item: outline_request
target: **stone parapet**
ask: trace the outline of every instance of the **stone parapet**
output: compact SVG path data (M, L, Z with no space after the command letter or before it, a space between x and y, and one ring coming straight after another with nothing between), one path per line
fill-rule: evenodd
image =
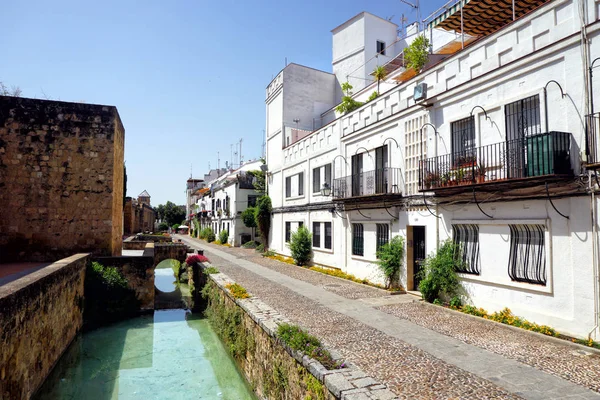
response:
M77 254L56 262L0 287L0 385L0 399L29 399L42 384L54 366L83 325L83 304L85 271L89 258L89 254Z
M243 359L237 360L250 384L261 398L285 398L293 399L312 398L315 394L310 388L306 374L310 374L325 388L324 395L326 399L363 400L392 400L397 398L387 387L368 376L356 366L346 362L346 368L328 370L318 361L288 347L277 336L277 329L279 325L290 321L258 298L253 296L247 299L235 299L225 286L236 283L223 273L218 273L194 278L199 285L212 283L218 287L227 307L240 307L244 312L244 323L254 337L255 347L251 355L249 350ZM288 375L284 393L273 393L273 385L269 377L276 372L282 370ZM335 352L330 350L333 357L339 361L340 357ZM209 262L200 264L202 269L211 266Z

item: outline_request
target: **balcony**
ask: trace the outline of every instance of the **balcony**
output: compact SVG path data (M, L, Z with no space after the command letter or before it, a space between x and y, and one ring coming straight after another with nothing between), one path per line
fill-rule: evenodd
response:
M342 178L335 179L333 183L333 195L334 199L346 199L364 196L393 195L401 195L401 170L398 168L383 168L369 171L350 175Z
M483 146L468 150L426 159L421 161L419 170L420 178L419 190L422 192L429 191L441 192L446 191L454 192L458 191L463 192L465 186L509 183L513 185L518 181L525 183L541 179L546 181L552 178L560 178L571 177L573 173L570 161L571 134L563 132L549 132L529 136L519 139Z

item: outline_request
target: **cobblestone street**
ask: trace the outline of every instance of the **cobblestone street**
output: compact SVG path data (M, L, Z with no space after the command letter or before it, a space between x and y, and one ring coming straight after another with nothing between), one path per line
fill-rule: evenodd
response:
M204 249L212 264L269 305L319 338L335 351L373 377L386 385L401 398L412 399L522 398L537 399L560 398L600 398L600 355L583 347L578 347L468 316L416 302L417 297L409 295L392 296L385 291L343 280L266 258L251 250L214 245L184 236L177 236L193 247Z

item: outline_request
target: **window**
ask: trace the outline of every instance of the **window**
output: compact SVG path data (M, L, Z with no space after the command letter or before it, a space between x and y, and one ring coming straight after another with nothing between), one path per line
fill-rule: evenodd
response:
M352 255L364 256L364 228L362 224L352 224Z
M313 222L313 233L312 231L313 239L313 247L320 248L321 246L321 223L319 222Z
M257 196L253 195L248 195L247 206L250 207L254 207L256 206Z
M298 196L302 196L304 193L304 174L302 171L299 175L298 173Z
M475 154L475 129L474 118L473 116L457 121L451 123L451 137L453 161L457 167L462 165L471 160L471 159Z
M385 42L379 41L377 41L377 52L378 54L385 55L385 51L386 45L385 47Z
M457 272L480 275L479 256L479 226L474 224L458 224L456 225L452 225L453 235L453 241L460 246L462 255L463 267L462 269L457 269Z
M510 225L510 250L508 270L508 274L513 281L537 284L546 285L546 268L545 245L545 229L544 225L539 225Z
M287 177L285 181L285 187L286 195L285 193L286 198L289 197L291 197L291 177Z
M326 222L324 223L325 227L325 240L324 247L327 249L332 249L332 223L330 222Z
M321 176L321 169L320 167L318 168L314 168L313 171L313 193L319 193L321 189L321 184L320 180Z
M299 222L298 223L298 228L299 228L303 226L303 222L301 221Z
M328 184L330 188L331 186L332 164L326 164L326 165L319 167L313 169L313 193L319 193L322 187L321 180L323 174L324 181L322 182Z
M505 106L506 137L508 141L519 139L535 134L541 133L540 103L538 94L506 105Z
M291 234L291 222L285 222L285 242L290 242Z
M389 241L389 224L376 224L376 251L379 251L380 247L388 243Z

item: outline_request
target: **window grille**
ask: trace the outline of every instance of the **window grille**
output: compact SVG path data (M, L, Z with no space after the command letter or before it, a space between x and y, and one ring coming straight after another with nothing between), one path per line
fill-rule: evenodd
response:
M452 226L454 242L460 246L463 264L461 268L457 269L457 272L479 275L480 274L479 253L479 226L474 224L458 224Z
M319 222L313 222L313 233L312 231L313 239L313 247L320 248L321 246L321 223Z
M291 233L291 222L285 222L285 241L288 242L290 241Z
M545 225L510 225L510 250L508 270L508 274L513 281L537 284L546 285L546 267L545 244Z
M377 248L376 246L377 251L379 251L381 247L389 242L389 224L376 224L376 236Z
M465 162L472 161L475 154L475 128L474 117L473 116L457 121L451 123L451 133L453 162L456 167L462 166Z
M289 197L291 197L291 177L287 177L285 183L286 198Z
M327 249L332 249L332 223L330 222L326 222L324 223L325 227L325 242L324 247Z
M318 168L314 168L313 171L313 193L317 193L320 192L321 186L320 180L321 174L321 169L320 167Z
M364 229L363 224L352 224L353 228L352 255L364 256Z

